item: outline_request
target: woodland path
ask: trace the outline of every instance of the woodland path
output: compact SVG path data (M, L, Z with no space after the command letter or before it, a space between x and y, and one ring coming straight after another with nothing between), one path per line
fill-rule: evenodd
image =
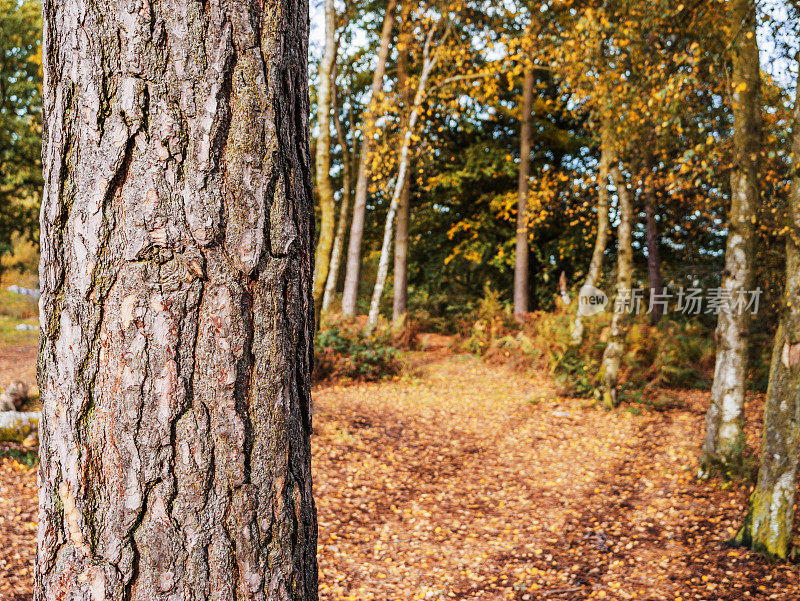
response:
M800 572L796 564L772 565L744 551L726 548L723 543L742 517L748 487L697 482L693 477L707 394L681 393L680 406L658 412L639 406L610 413L581 400L562 399L548 377L531 378L472 357L438 352L411 354L409 375L381 383L320 386L315 393L314 469L319 521L320 598L324 600L503 599L635 599L684 600L797 599L800 595ZM5 457L0 462L0 600L30 600L30 574L35 546L35 473ZM757 415L760 408L756 399L750 414Z

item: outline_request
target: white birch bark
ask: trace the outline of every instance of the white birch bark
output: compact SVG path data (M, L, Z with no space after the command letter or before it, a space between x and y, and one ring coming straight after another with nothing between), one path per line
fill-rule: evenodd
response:
M406 177L409 162L410 146L414 131L426 93L426 89L430 74L437 63L441 43L431 57L432 40L438 26L434 26L428 34L423 53L423 66L407 128L404 133L399 162L399 168L389 209L387 214L379 264L369 312L368 329L373 330L377 325L381 300L387 276L394 221Z
M369 108L363 126L361 150L348 249L345 280L342 301L342 315L355 316L360 278L361 254L369 180L369 164L371 147L372 121L382 88L395 16L396 0L389 0L384 20L376 70L373 77L371 96L368 104Z
M756 31L756 11L750 0L735 0L729 7L729 29L734 38L731 43L732 74L731 85L733 89L731 104L734 120L734 167L731 173L731 196L730 221L723 276L721 286L728 298L736 299L740 293L749 289L752 282L754 223L759 195L759 174L758 157L760 150L760 70ZM721 310L718 315L716 364L710 404L706 417L706 433L701 460L700 476L707 476L711 470L726 471L741 464L744 448L744 412L749 330L749 315L747 311Z

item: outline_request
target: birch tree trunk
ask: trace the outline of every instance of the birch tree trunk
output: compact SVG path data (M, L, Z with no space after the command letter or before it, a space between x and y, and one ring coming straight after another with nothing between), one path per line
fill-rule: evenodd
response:
M331 80L336 57L337 47L335 38L336 18L334 0L324 0L325 26L325 47L319 70L320 82L318 92L318 112L319 134L316 147L316 170L317 186L321 211L321 227L316 249L313 291L315 308L319 311L328 273L335 226L335 202L332 182L330 174L331 162L330 154L331 142L330 128L331 124Z
M783 306L773 352L765 410L759 473L756 487L750 498L749 510L743 526L733 541L770 557L785 559L791 548L798 466L798 449L800 445L800 176L795 168L792 179L789 200L789 229L786 246L786 281ZM793 122L793 137L792 160L796 165L800 159L800 88L796 88L796 97Z
M404 134L399 161L398 172L392 197L386 218L384 234L376 280L373 292L368 319L368 329L373 329L377 326L380 307L380 303L388 273L388 266L393 230L394 219L408 170L411 141L426 93L427 85L430 74L437 62L440 45L431 56L431 48L434 34L438 27L434 26L429 33L423 51L423 65L408 124Z
M648 270L649 282L651 294L661 294L663 290L663 279L661 274L659 240L657 224L655 217L656 207L656 200L652 172L649 168L643 183L645 217ZM652 325L656 325L661 319L663 315L663 306L659 304L654 304L649 317Z
M752 0L734 0L729 7L729 30L735 37L732 43L732 109L734 120L734 164L731 176L731 202L729 231L721 286L732 299L751 287L753 254L754 220L759 195L758 172L758 155L760 151L760 72L756 30L756 11ZM745 443L743 428L748 343L749 315L747 311L720 310L718 317L716 366L709 409L706 418L706 433L701 460L700 476L706 476L713 470L726 471L741 464Z
M328 311L335 295L336 288L338 281L342 250L348 221L351 198L352 184L352 166L351 154L338 113L336 87L334 79L332 97L332 108L333 120L338 140L342 153L342 199L339 212L336 233L331 254L330 265L322 305L322 313Z
M599 280L608 239L609 225L609 214L608 183L610 166L613 160L614 146L610 120L606 118L602 123L600 137L601 153L598 171L598 194L597 217L598 224L595 244L586 278L582 290L594 288ZM582 344L584 328L580 303L583 295L579 295L578 302L578 308L571 335L571 343L575 345Z
M618 403L617 391L621 362L625 349L625 341L630 321L630 315L634 308L632 304L626 304L632 302L632 269L633 257L631 231L633 213L630 195L625 179L618 167L614 167L611 171L619 200L618 251L616 297L609 338L603 357L598 378L599 383L596 394L606 408L614 409Z
M533 68L525 70L523 88L522 103L520 109L521 136L520 147L520 162L518 186L518 207L516 237L514 284L514 316L520 320L529 310L529 295L528 291L529 273L528 207L530 184L530 168L533 88L535 81Z
M373 78L369 108L364 120L358 173L348 248L345 279L342 302L342 314L346 316L355 316L356 308L360 278L361 254L369 181L369 167L372 138L372 124L376 107L380 97L388 57L395 14L396 0L388 0L381 36L376 69Z
M310 379L314 325L312 291L313 205L309 168L307 71L308 5L304 0L240 1L44 0L44 192L41 219L42 338L38 377L42 398L38 548L35 582L35 600L110 601L282 599L304 601L317 600L316 521L310 470Z
M411 200L410 177L412 166L410 165L403 185L399 202L397 216L397 225L395 237L393 303L393 322L400 323L407 313L408 299L408 244L410 220L410 206ZM410 1L405 1L401 7L402 29L399 36L398 71L397 81L402 96L406 112L413 103L413 91L409 83L408 66L412 38L411 33L412 29L411 14L414 4ZM408 115L404 115L404 120L406 128Z

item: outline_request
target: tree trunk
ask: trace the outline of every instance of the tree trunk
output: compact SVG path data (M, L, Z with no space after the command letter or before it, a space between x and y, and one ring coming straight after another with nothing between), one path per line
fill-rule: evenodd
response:
M571 336L571 343L575 345L581 344L584 330L582 309L583 293L594 288L599 280L601 272L608 239L609 223L609 211L608 188L609 171L613 158L614 150L612 134L612 123L606 118L602 122L600 137L601 153L598 171L598 194L597 217L598 222L596 240L586 278L578 298L578 308Z
M393 321L399 324L407 313L408 301L408 244L410 220L410 204L411 200L410 177L407 175L403 185L398 207L395 240L393 300ZM398 69L398 86L401 92L406 112L413 103L413 90L409 84L408 71L408 65L412 40L411 12L414 5L411 1L405 1L402 6L402 29L399 40ZM404 126L407 127L408 114L403 116ZM413 168L410 164L408 171L409 176Z
M342 154L342 199L338 219L335 239L331 253L330 265L322 305L322 312L328 311L335 295L341 261L341 255L348 221L351 197L352 176L351 169L351 155L338 113L336 86L334 81L332 97L332 111L334 124Z
M372 136L372 122L375 117L374 113L380 98L393 29L396 0L388 0L381 36L376 69L374 73L368 111L364 118L358 174L348 248L345 279L342 302L342 314L346 316L355 316L356 308L360 278L361 252L369 182L369 167Z
M325 24L325 48L319 71L320 81L318 92L318 112L319 134L316 147L316 168L317 186L321 211L321 228L315 256L315 269L313 291L315 307L319 312L328 273L335 226L335 202L332 182L330 176L331 160L330 156L331 140L330 130L331 112L331 79L335 62L337 48L335 40L336 14L333 0L324 0Z
M750 498L750 508L744 524L733 541L771 557L786 559L791 547L798 464L798 449L800 445L800 176L795 168L792 179L789 200L789 230L786 246L787 259L785 295L773 353L765 410L759 473L756 487ZM800 87L795 88L796 97L793 124L793 160L796 165L800 157Z
M648 170L643 182L644 204L646 224L646 236L649 284L651 294L663 294L663 279L661 274L660 261L659 238L655 216L656 202L652 171ZM663 315L663 308L662 304L651 303L652 308L650 319L652 325L656 325L661 319Z
M618 403L618 381L621 362L625 349L625 344L631 313L636 309L632 304L632 267L633 259L631 229L633 212L630 194L624 177L618 167L614 167L611 171L619 200L618 251L616 297L608 343L605 349L598 379L599 383L597 394L607 408L615 408Z
M400 196L397 215L397 229L395 239L394 266L393 309L393 322L400 323L406 315L408 307L408 248L410 217L410 203L411 199L410 186L410 179L407 174Z
M35 600L317 600L316 521L310 470L310 372L313 356L312 255L314 228L309 162L307 74L308 4L304 1L160 2L44 0L44 189L41 224L42 335L39 374L42 402L39 521Z
M756 16L754 4L749 0L734 0L729 9L729 29L735 38L732 44L732 108L734 120L734 165L731 175L731 196L730 223L721 288L734 299L742 292L750 288L752 280L754 221L759 194L758 176L759 172L758 157L760 150L760 71L756 34ZM705 476L715 469L724 472L741 464L745 443L743 428L744 418L745 386L748 346L749 315L747 311L720 310L718 317L716 366L709 409L706 418L706 433L701 462L700 476Z
M518 208L516 238L514 284L514 316L520 320L529 310L529 294L528 290L529 272L528 208L530 184L532 112L533 90L535 81L533 68L529 68L524 74L523 92L520 117L521 129L519 180L518 185Z
M438 50L431 55L431 47L437 26L434 26L429 33L423 50L423 66L407 128L404 133L399 160L398 173L393 194L387 214L379 264L368 319L368 329L374 329L377 325L380 306L380 302L388 273L388 266L393 230L394 219L407 175L410 157L410 148L414 130L420 115L422 104L425 98L428 79L438 59Z

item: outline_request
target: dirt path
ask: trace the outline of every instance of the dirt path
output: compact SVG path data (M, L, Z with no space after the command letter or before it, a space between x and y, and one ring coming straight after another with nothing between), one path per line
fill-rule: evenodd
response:
M700 439L704 398L697 394L682 395L687 407L664 413L610 413L592 408L586 401L558 400L548 380L534 381L470 357L434 352L413 356L416 376L376 384L321 388L316 391L315 484L319 516L319 549L321 600L402 601L417 599L641 599L686 600L797 599L800 593L797 565L773 566L750 554L723 546L742 516L747 490L695 482L693 474L697 443ZM33 525L35 474L0 458L0 535L14 541L13 548L0 547L0 599L29 600L29 572L34 550Z
M797 566L769 566L760 558L724 546L743 514L746 490L696 483L693 474L705 399L696 394L683 395L688 408L664 413L607 413L581 401L558 400L547 381L536 382L465 356L434 359L430 355L418 358L422 377L405 381L321 390L317 392L316 485L319 501L322 599L387 600L434 599L731 599L797 599L800 591Z

